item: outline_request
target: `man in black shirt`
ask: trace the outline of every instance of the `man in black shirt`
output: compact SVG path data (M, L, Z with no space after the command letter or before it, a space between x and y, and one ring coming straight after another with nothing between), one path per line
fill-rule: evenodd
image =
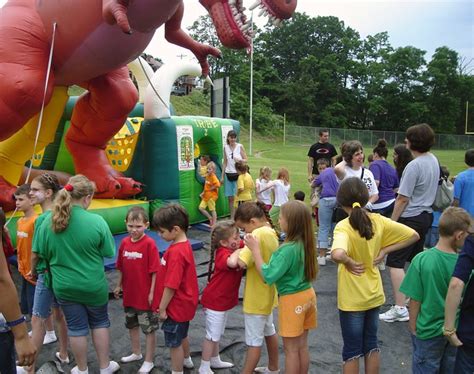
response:
M333 166L337 155L337 151L333 145L329 143L329 130L325 129L321 129L319 132L319 141L311 146L308 152L308 181L311 182L319 174L317 166L317 160L323 158L328 159L331 166Z

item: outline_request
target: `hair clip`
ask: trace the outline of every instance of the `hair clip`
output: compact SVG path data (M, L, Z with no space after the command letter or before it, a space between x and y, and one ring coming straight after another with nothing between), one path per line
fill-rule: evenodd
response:
M65 185L64 188L66 191L71 192L74 190L74 187L70 184L69 183Z

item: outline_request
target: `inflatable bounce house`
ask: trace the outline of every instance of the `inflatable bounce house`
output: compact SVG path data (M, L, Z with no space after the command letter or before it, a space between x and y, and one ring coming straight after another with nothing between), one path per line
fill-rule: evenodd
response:
M139 101L122 128L109 143L106 149L106 155L113 168L127 176L143 183L143 191L133 199L94 199L89 210L104 217L114 235L126 232L124 219L128 208L135 205L141 205L151 214L162 205L174 202L181 204L188 211L191 223L205 222L205 217L199 212L200 194L203 189L204 179L199 173L199 156L208 154L217 166L216 174L220 177L223 157L223 150L227 134L231 129L239 133L240 127L236 120L195 116L171 116L170 94L174 80L183 75L199 75L201 70L198 64L189 63L178 66L162 66L155 74L145 62L135 62L128 66L137 79L140 95ZM65 135L70 125L71 114L78 97L70 97L57 129L55 141L34 156L33 167L37 169L48 170L75 175L73 160L65 145ZM228 202L221 187L216 207L218 216L226 216L229 211ZM16 219L22 215L17 212L10 223L10 230L14 239ZM147 75L153 78L148 83Z

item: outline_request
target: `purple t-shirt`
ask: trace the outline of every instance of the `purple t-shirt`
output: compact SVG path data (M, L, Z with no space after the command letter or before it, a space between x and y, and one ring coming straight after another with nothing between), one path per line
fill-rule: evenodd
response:
M369 169L373 174L376 181L379 181L378 192L379 190L379 199L377 200L377 204L385 202L391 200L395 199L395 194L394 189L399 187L399 181L397 173L395 169L385 160L375 160L370 165Z
M321 174L317 177L314 183L315 186L322 186L322 190L320 194L320 198L336 197L336 195L339 185L338 181L333 168L332 167L324 169Z

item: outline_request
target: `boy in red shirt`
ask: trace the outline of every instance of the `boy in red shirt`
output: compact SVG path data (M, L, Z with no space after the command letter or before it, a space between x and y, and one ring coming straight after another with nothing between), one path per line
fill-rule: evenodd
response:
M190 369L194 366L189 355L189 342L188 337L189 321L193 319L197 308L198 300L198 287L196 269L191 245L186 235L189 224L189 218L185 209L177 204L171 204L161 208L154 213L153 225L164 240L172 242L161 260L161 264L157 279L157 293L153 303L154 309L158 309L160 321L164 321L162 327L165 337L165 346L170 347L172 374L183 374L183 366Z
M121 243L117 260L116 267L119 272L119 282L113 293L117 299L123 290L123 304L125 311L125 325L129 330L132 346L132 354L121 358L121 362L126 363L143 359L141 352L139 326L146 336L146 348L145 359L138 373L149 373L154 366L153 360L156 342L155 331L159 328L158 315L152 310L152 304L155 291L156 275L159 269L159 252L154 240L144 233L149 225L148 215L142 207L135 206L129 209L126 218L126 226L130 236L124 239Z
M199 207L200 212L209 219L211 228L213 227L217 221L216 206L216 202L218 198L218 191L220 186L220 182L215 173L216 169L216 166L214 162L210 161L207 165L207 170L205 178L204 191L200 194L201 200ZM206 208L208 208L210 212L210 215L207 211Z

